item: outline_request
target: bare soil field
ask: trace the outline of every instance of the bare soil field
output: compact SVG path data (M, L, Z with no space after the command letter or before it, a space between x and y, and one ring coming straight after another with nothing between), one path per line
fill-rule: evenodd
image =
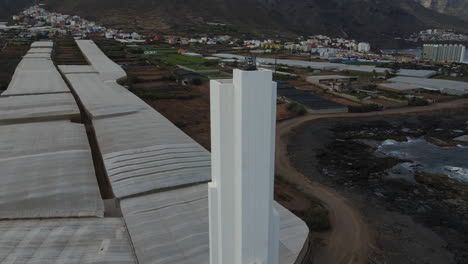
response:
M16 68L19 63L24 55L26 54L30 47L30 42L14 41L9 41L5 39L0 43L1 44L0 49L0 90L6 89L10 82Z

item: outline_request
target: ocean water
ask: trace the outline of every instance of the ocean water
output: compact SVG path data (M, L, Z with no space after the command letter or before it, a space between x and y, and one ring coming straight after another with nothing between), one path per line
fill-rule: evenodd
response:
M444 174L452 178L454 178L468 182L468 147L461 146L451 147L440 147L428 142L423 138L408 138L408 141L400 142L393 140L387 140L380 143L377 148L376 155L385 155L413 161L413 163L403 163L392 169L394 171L401 172L401 175L407 175L412 171L422 171L434 174ZM400 173L391 173L392 178Z

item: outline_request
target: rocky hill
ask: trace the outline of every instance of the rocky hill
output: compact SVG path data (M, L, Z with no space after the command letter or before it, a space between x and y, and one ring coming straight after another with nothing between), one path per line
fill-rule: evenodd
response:
M467 21L468 21L468 0L415 0L425 7L436 11L444 14L456 16Z
M412 0L259 0L186 0L180 1L164 0L45 0L51 8L59 11L78 14L91 17L111 26L128 26L150 29L164 29L189 30L197 25L206 25L206 22L220 21L232 24L239 28L244 28L260 32L290 32L302 34L317 34L317 33L366 39L377 39L390 36L404 36L415 31L431 27L443 27L452 28L462 31L468 31L468 24L460 19L448 16L426 8Z

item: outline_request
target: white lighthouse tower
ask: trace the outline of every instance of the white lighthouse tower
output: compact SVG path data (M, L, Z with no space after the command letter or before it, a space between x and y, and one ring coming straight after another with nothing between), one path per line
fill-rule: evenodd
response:
M211 80L211 126L212 148L212 181L209 185L210 259L210 264L278 264L279 234L279 216L273 206L275 136L276 112L276 84L272 80L272 72L264 70L254 70L250 71L234 70L233 80Z

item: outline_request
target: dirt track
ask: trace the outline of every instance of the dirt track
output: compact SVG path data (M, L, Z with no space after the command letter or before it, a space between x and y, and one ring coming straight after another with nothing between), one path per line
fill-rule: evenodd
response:
M320 199L329 211L330 220L332 227L332 231L326 235L324 247L314 255L313 263L320 264L336 264L369 263L369 253L374 244L373 236L364 218L349 199L342 196L333 190L309 179L300 173L292 166L288 156L287 148L288 138L292 130L305 122L313 120L329 118L354 118L372 116L379 116L432 111L459 107L464 105L468 105L468 99L462 99L456 101L441 103L423 107L418 107L395 109L381 112L360 114L350 114L308 115L289 120L282 122L277 125L276 173L288 181L297 185L300 190L306 194L312 195Z

